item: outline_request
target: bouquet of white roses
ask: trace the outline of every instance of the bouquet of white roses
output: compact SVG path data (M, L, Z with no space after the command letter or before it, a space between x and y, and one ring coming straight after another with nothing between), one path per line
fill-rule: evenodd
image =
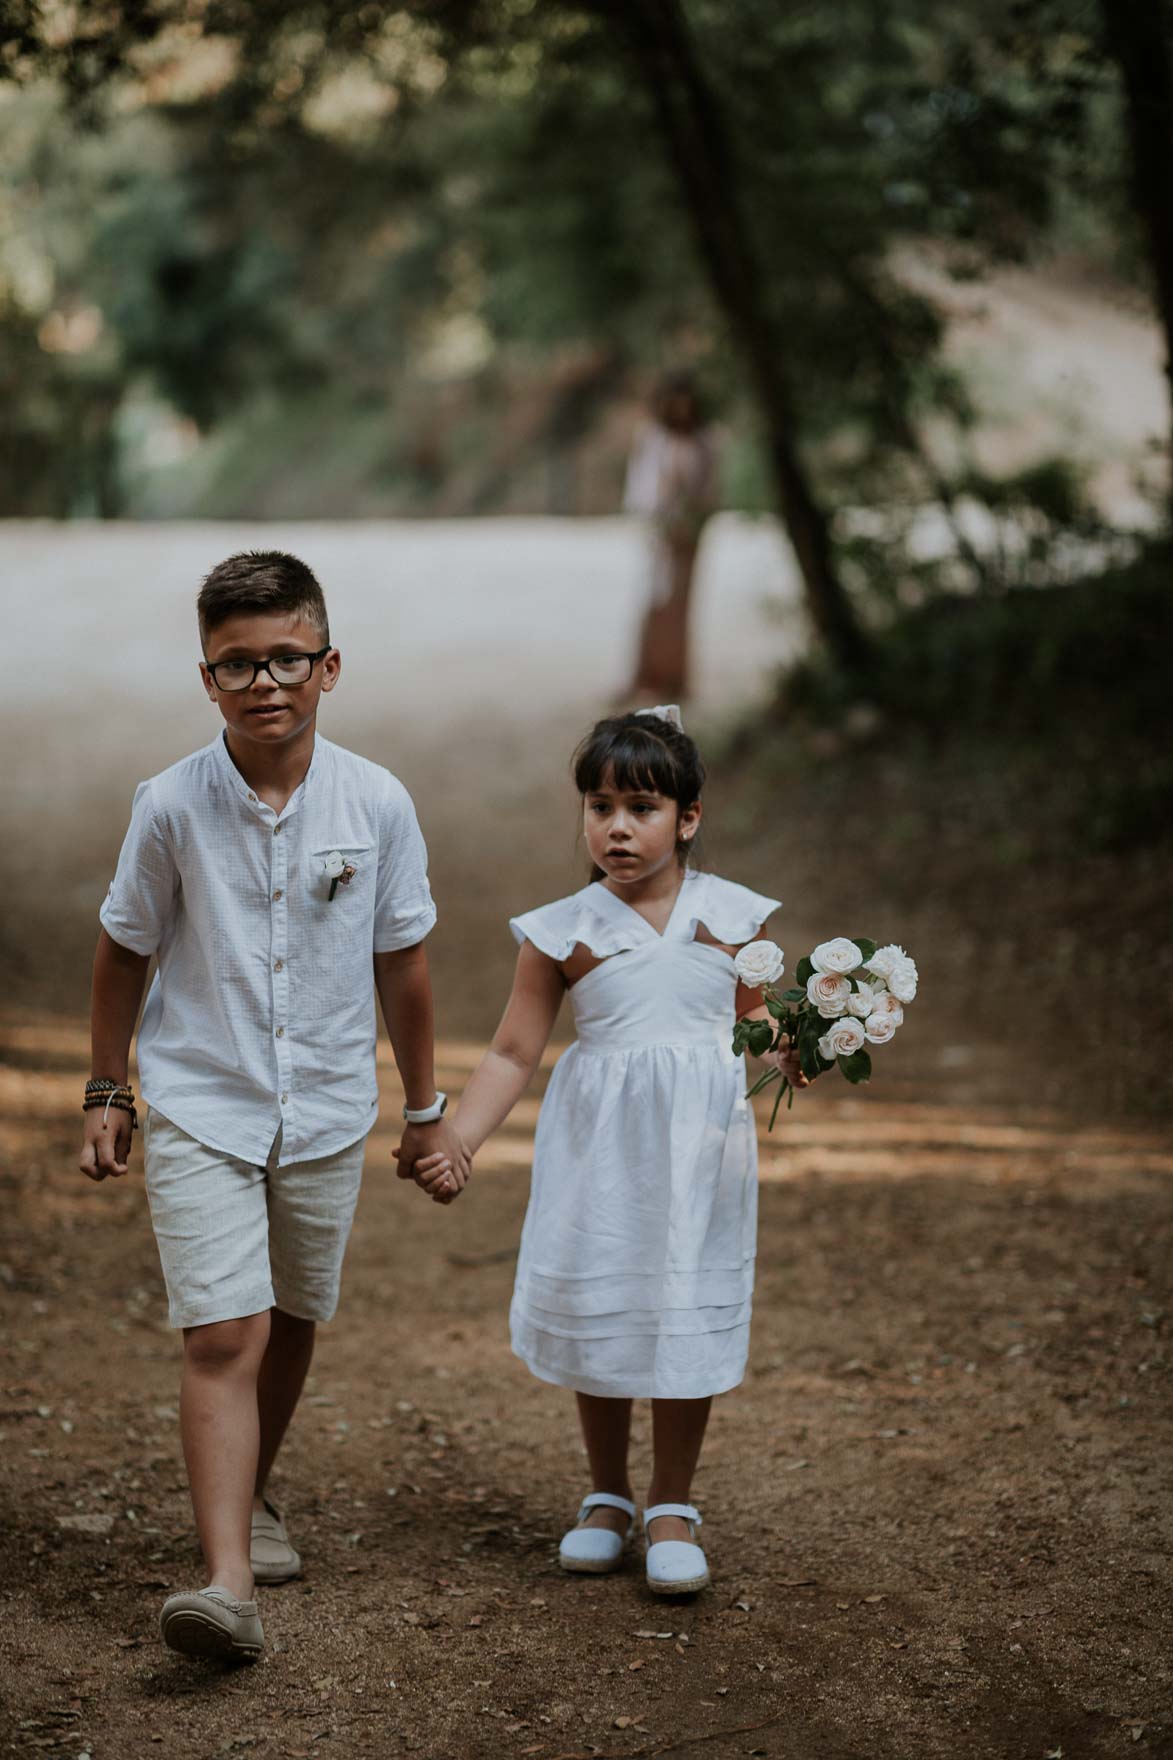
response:
M904 1020L904 1007L916 998L918 975L914 961L896 944L880 947L872 939L838 937L820 944L797 964L796 986L779 992L776 986L785 969L784 951L771 941L754 941L742 948L735 959L738 977L744 985L761 990L770 1020L739 1018L734 1029L733 1051L762 1057L781 1050L785 1039L796 1052L802 1072L810 1079L836 1065L852 1084L869 1081L872 1061L867 1046L888 1043ZM772 1067L749 1089L750 1098L778 1079L781 1083L768 1127L772 1130L782 1097L788 1093L788 1108L793 1102L793 1086L780 1069Z

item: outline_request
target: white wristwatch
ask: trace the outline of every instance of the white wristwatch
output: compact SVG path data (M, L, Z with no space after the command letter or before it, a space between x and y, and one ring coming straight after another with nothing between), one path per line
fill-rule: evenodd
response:
M437 1090L436 1098L430 1106L422 1109L410 1109L405 1105L403 1109L403 1116L406 1122L413 1125L422 1125L438 1122L446 1111L448 1098L446 1093Z

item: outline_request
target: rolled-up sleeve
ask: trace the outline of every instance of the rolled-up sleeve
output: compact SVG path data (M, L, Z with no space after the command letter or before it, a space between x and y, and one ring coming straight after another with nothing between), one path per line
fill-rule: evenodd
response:
M382 806L377 884L374 913L373 951L377 953L397 951L422 941L435 924L437 913L428 885L426 848L411 798L397 779L388 776L388 791Z
M151 783L144 782L136 789L130 822L113 879L99 914L102 926L117 944L147 957L157 951L168 919L173 911L180 881L166 831L156 813Z

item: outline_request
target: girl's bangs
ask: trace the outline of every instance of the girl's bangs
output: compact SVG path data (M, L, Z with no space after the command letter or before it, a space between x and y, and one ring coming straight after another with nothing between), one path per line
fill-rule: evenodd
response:
M676 799L679 785L676 768L661 741L637 729L623 729L608 737L591 740L576 764L576 782L581 794L596 792L609 784L621 792L650 792Z

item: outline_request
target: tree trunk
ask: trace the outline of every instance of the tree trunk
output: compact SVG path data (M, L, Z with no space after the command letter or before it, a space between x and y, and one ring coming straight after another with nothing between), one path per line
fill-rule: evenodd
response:
M1124 91L1131 158L1133 199L1136 211L1146 234L1153 275L1157 309L1165 340L1165 369L1170 395L1170 492L1173 497L1173 197L1173 54L1165 0L1100 0L1107 47L1120 71Z
M680 0L596 0L595 9L625 34L642 83L652 103L667 154L685 202L708 278L746 367L763 422L778 505L798 561L813 622L837 662L848 671L861 670L871 652L834 565L827 518L811 486L795 442L795 427L783 365L785 343L770 320L761 270L741 206L738 182L721 105L701 71Z

